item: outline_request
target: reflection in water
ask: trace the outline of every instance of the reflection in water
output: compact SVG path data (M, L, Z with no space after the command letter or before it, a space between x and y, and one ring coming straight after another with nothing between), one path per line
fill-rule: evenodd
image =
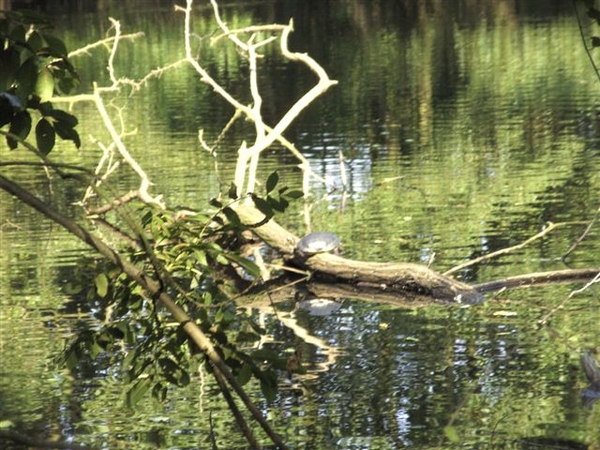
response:
M586 408L591 408L596 401L600 399L600 367L591 352L589 350L581 355L581 362L587 379L590 385L582 391L582 398Z
M340 184L339 151L347 158L351 202L341 211L336 192L313 209L313 228L340 233L347 256L367 259L430 262L441 271L464 260L522 242L550 221L580 222L519 251L460 274L465 279L482 282L505 275L560 267L556 260L578 238L596 210L600 179L596 90L568 2L364 1L313 2L235 2L225 8L226 19L241 24L295 20L294 49L311 52L340 84L304 114L287 135L310 159L311 167L332 185L314 188L318 198ZM546 329L535 325L538 318L570 293L570 287L504 293L475 308L396 308L348 299L330 315L311 315L301 311L282 322L264 319L273 347L284 352L299 345L303 364L312 369L299 394L283 391L275 403L262 406L300 448L459 448L509 444L524 436L555 436L555 444L573 436L597 447L598 408L582 409L571 355L578 342L598 342L599 304L591 291L573 300ZM164 448L199 447L210 434L206 411L225 416L214 387L197 380L189 388L175 391L165 406L147 402L135 415L120 407L124 386L112 378L112 367L81 367L81 378L72 379L48 363L61 351L64 336L78 327L75 313L91 311L86 299L67 304L69 314L51 321L36 305L60 311L80 247L2 193L0 348L7 356L0 379L1 411L37 435L50 427L98 446L116 448L126 443L148 449L156 440ZM115 105L127 104L126 119L138 132L126 141L171 203L202 209L218 189L212 160L198 148L197 129L215 138L233 113L186 70L168 74L135 96L115 99ZM181 56L180 18L172 12L170 1L37 2L54 16L73 47L103 37L107 15L120 18L131 31L142 29L147 38L124 48L118 71L144 73ZM261 80L267 117L275 121L311 82L311 75L266 53ZM202 48L209 66L232 91L242 91L236 81L248 76L236 54ZM225 180L232 172L237 149L250 126L244 123L233 128L217 150ZM301 182L295 160L274 149L264 173L279 169L283 183L295 187ZM600 248L596 227L569 260L578 267L599 265ZM83 90L103 75L107 55L99 53L74 61L81 69ZM97 150L87 143L80 154L69 148L58 149L66 161L94 166ZM42 197L52 191L44 174L16 171L11 175L28 181ZM56 204L75 203L82 187L58 188ZM197 34L209 35L214 28L198 8ZM81 120L82 136L97 135L96 124ZM218 438L237 436L233 425L224 421ZM445 441L445 426L454 426L459 442ZM299 220L293 212L279 219L297 228ZM225 441L221 448L241 448L244 443ZM586 358L583 362L595 380L595 366ZM81 119L92 116L84 108Z

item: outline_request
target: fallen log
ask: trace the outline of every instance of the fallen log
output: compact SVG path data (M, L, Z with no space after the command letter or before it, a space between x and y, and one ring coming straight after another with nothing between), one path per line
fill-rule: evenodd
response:
M411 263L389 263L357 261L326 253L321 253L305 258L298 258L293 251L299 238L272 220L265 221L265 215L253 207L245 204L237 204L233 208L244 225L249 226L262 241L282 254L284 260L298 267L338 280L350 283L358 288L364 287L369 290L377 289L381 292L418 295L429 297L433 300L451 303L480 303L484 297L469 285L440 274L422 265Z
M596 268L570 269L542 272L537 272L514 276L488 282L473 285L474 289L483 294L488 292L497 291L503 289L510 289L538 285L575 282L581 281L584 282L589 282L600 274L600 267Z
M464 304L476 304L482 302L484 293L506 289L553 283L589 281L600 275L600 268L571 269L525 274L478 284L472 286L436 272L423 265L411 263L372 262L352 260L328 253L319 253L306 258L299 257L294 251L299 238L272 220L266 220L264 214L251 205L237 204L233 208L242 222L247 226L265 243L282 254L284 261L312 273L314 278L345 283L348 289L353 289L356 295L364 294L368 296L378 292L387 296L399 296L403 303L422 303L428 298L430 302L438 302Z

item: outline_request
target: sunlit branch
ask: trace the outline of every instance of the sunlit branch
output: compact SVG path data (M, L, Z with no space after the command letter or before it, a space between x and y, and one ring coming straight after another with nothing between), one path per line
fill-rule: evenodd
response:
M77 49L68 53L68 58L79 56L83 54L89 55L90 51L98 47L103 47L112 43L113 43L116 37L111 37L104 39ZM128 34L120 36L120 40L134 40L145 35L143 32L136 32L138 33Z
M444 275L449 275L465 268L479 263L483 261L488 260L524 247L530 243L544 236L556 228L569 224L565 222L561 223L556 223L548 222L543 230L525 241L519 244L509 247L487 254L481 256L454 267L444 272Z
M295 118L316 98L337 82L329 79L326 73L317 62L305 54L289 52L287 41L290 33L294 29L292 21L287 25L271 25L230 30L220 16L216 0L211 0L215 19L223 33L212 41L215 42L223 37L227 37L248 57L250 68L250 91L253 101L252 106L247 106L241 103L225 90L215 79L211 77L192 55L191 40L191 24L192 0L187 0L185 11L185 38L186 58L201 77L201 81L208 84L221 96L237 110L241 111L255 123L256 136L253 144L249 146L245 141L240 144L234 178L239 197L248 192L253 192L255 183L258 164L258 155L276 141L282 142L283 133ZM257 76L257 60L260 56L257 49L271 42L276 37L270 36L257 42L257 32L272 31L281 33L281 49L284 56L290 60L305 63L319 78L317 84L300 98L284 115L274 127L268 127L263 121L261 111L262 101L258 87ZM299 151L292 151L303 163L300 167L308 169L309 165ZM238 36L249 33L250 37L245 43ZM283 143L286 148L292 147Z

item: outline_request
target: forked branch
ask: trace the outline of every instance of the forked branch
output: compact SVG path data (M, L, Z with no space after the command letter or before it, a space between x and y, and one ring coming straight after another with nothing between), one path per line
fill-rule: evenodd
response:
M259 155L276 141L282 141L284 133L296 117L309 105L337 81L329 79L324 69L311 57L302 53L290 52L288 45L289 34L294 30L292 20L286 25L272 25L231 30L221 18L217 2L211 0L215 19L223 34L213 39L213 43L225 36L245 54L250 64L250 82L249 89L253 101L251 106L244 105L223 88L198 62L192 53L191 38L191 16L193 0L187 0L185 11L185 37L186 59L199 74L202 82L209 84L215 91L237 110L239 110L255 124L255 136L253 144L242 142L239 147L234 180L238 197L254 192ZM284 57L291 61L297 61L302 63L318 76L318 82L299 99L279 120L275 126L269 127L263 120L261 111L262 101L258 84L258 60L261 56L258 50L276 39L272 35L260 40L257 33L267 31L279 33L281 51ZM308 168L305 159L298 153L293 153L301 159L302 167ZM249 35L245 42L240 36Z

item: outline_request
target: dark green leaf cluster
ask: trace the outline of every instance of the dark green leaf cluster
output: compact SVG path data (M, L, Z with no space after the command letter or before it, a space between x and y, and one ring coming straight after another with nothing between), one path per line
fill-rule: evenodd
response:
M60 110L55 110L49 100L56 94L66 94L72 91L78 81L76 71L69 61L64 43L50 33L51 27L46 19L34 13L14 12L5 12L5 17L0 20L0 110L0 129L8 125L7 145L14 150L20 141L25 140L34 128L37 148L44 155L48 154L54 147L56 136L74 142L76 146L80 147L80 139L75 127L78 122L75 116ZM34 127L32 115L35 111L36 122Z
M258 381L266 398L272 400L277 392L277 370L285 370L285 360L272 350L248 350L265 332L244 309L240 309L230 298L235 291L230 285L234 277L231 272L242 269L245 277L258 277L259 271L255 264L236 253L235 244L240 229L233 223L200 215L187 216L184 220L176 215L147 208L142 214L142 224L147 248L127 249L121 252L146 272L161 281L163 288L211 339L239 382L243 385L253 378ZM169 385L186 386L204 357L188 339L181 324L173 323L172 318L155 299L149 297L117 268L100 265L87 273L97 274L86 282L91 287L86 298L99 304L97 316L105 325L98 330L85 329L69 347L64 356L67 366L74 371L89 366L100 355L111 360L111 367L118 367L120 375L132 384L126 396L128 404L133 406L149 391L158 399L165 399Z
M277 213L283 213L289 206L291 201L298 199L303 197L303 191L290 189L286 186L281 187L276 190L279 180L279 175L277 171L273 171L268 177L265 184L265 192L264 197L254 193L250 194L256 208L262 212L265 216L264 222L268 221ZM220 202L213 200L213 206L221 208L228 220L237 227L241 226L240 222L235 213L232 209L225 206ZM229 190L229 197L233 200L237 200L237 191L236 186L232 184Z
M296 190L291 190L286 186L281 187L276 191L277 186L279 183L279 176L277 170L269 175L265 184L265 197L263 198L256 195L252 195L252 198L256 207L269 219L275 215L275 213L283 213L289 206L291 201L302 197L303 195L302 191Z

